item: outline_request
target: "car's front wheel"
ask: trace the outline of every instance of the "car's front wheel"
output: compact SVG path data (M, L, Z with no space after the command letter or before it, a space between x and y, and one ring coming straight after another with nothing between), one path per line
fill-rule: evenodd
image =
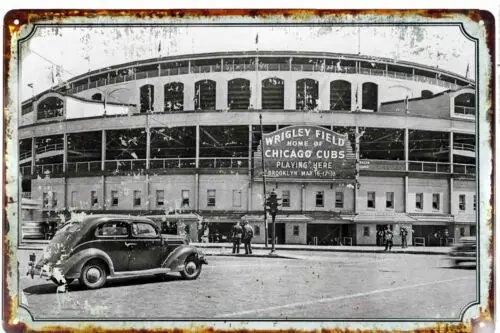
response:
M101 261L97 260L92 260L86 263L81 272L80 278L79 280L81 284L90 289L96 289L102 287L106 282L107 276L106 267Z
M183 271L180 272L181 276L185 279L189 280L193 280L197 278L200 274L202 269L202 265L200 261L193 255L191 255L185 260L184 267Z

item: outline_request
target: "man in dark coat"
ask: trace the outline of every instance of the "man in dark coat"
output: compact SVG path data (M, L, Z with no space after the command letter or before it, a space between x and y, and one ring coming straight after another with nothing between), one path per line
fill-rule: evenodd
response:
M407 242L408 230L407 232L406 228L401 228L401 233L400 231L401 236L402 244L401 242L402 248L406 248L407 246Z
M246 220L243 224L243 241L245 248L245 254L252 254L251 241L253 237L253 229L247 221Z
M240 225L238 221L237 223L233 226L232 231L233 250L232 252L233 254L238 253L239 255L240 248L241 238L242 240L243 229Z
M393 232L391 231L389 226L387 226L387 230L386 228L384 235L385 241L385 251L391 250L392 249L393 241Z

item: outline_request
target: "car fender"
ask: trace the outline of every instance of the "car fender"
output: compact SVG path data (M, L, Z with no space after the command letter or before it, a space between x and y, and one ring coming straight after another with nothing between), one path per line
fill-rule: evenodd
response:
M78 252L72 255L59 266L64 276L72 278L76 278L80 276L80 273L83 267L89 260L94 259L100 259L104 261L108 266L110 275L114 275L114 267L111 259L108 254L101 250L100 249L90 248Z
M169 268L173 270L177 270L179 266L181 266L189 255L195 254L197 257L199 252L196 248L188 245L180 245L171 252L165 260L162 265L162 267Z

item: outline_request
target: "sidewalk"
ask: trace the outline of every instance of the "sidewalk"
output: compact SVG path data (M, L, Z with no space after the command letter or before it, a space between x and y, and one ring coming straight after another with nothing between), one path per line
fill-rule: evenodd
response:
M318 252L346 252L369 253L385 253L383 246L325 246L303 245L279 244L275 246L276 251L284 251L287 253L299 251ZM399 246L394 246L390 252L393 253L420 254L446 255L450 252L451 247L433 247L411 246L403 249ZM189 243L192 245L204 249L208 255L232 255L232 243ZM42 250L48 242L43 240L37 241L26 241L18 247L19 249L34 250ZM262 255L267 257L271 249L271 245L269 243L267 250L263 244L252 244L255 254ZM244 253L243 244L240 248L240 253Z
M346 252L369 253L385 253L384 247L378 246L325 246L303 245L280 244L275 246L276 251L284 251L287 253L300 251L317 252ZM406 248L397 247L393 247L390 253L422 254L445 255L449 253L452 247L431 247L411 246ZM191 243L191 245L204 249L207 254L232 255L232 243ZM271 245L266 249L264 244L252 244L252 248L260 253L262 251L267 254L271 251ZM240 253L244 252L243 245L240 248Z

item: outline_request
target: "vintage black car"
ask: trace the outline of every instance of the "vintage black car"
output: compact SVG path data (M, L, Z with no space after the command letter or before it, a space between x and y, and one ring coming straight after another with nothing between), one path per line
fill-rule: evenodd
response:
M458 266L465 263L471 265L475 266L477 261L476 248L476 237L462 237L453 247L449 255L449 259L453 266Z
M101 288L106 282L108 277L114 277L163 274L171 272L179 272L184 279L196 279L201 273L202 265L207 263L203 253L200 249L188 245L184 237L175 235L162 235L157 224L147 218L119 215L90 215L79 221L70 221L62 226L57 232L44 251L42 257L34 266L35 272L50 279L58 285L70 283L75 279L88 288Z

